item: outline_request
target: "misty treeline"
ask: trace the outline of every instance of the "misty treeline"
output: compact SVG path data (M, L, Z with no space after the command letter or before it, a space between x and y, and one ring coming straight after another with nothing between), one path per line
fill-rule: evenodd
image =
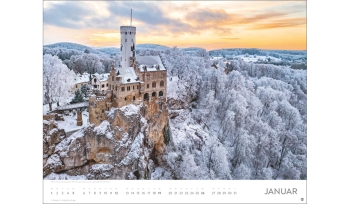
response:
M114 60L115 65L119 65L120 58L118 54L113 56L105 54L100 54L92 53L88 50L82 51L74 49L62 48L52 48L44 47L43 53L46 54L56 55L68 68L76 73L80 73L81 74L85 72L90 73L108 73L110 72L113 61Z
M307 122L306 111L307 90L306 83L306 70L298 70L287 67L268 64L258 64L248 63L241 60L232 60L229 71L224 69L228 66L220 60L214 68L207 54L199 52L197 56L188 56L177 48L166 51L162 54L166 61L168 72L168 83L178 80L175 88L168 85L168 102L172 98L184 102L185 107L169 110L170 114L175 112L178 116L170 120L172 143L167 146L166 153L163 157L164 167L156 169L152 179L281 179L294 180L307 178L307 153L306 126Z
M301 60L305 60L306 62L306 50L264 50L253 48L236 48L232 49L225 49L213 50L209 51L209 55L214 56L227 56L232 55L230 56L243 55L252 55L269 56L282 59L282 60L293 61L298 59Z

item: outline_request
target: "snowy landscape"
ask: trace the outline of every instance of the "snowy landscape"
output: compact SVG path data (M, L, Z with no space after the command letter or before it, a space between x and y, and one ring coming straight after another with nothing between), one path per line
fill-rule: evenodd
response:
M77 126L77 110L58 113L55 120L44 120L43 137L44 152L43 157L44 179L54 180L59 179L141 179L176 180L307 180L307 137L306 133L307 121L307 62L306 51L243 49L223 49L208 51L202 48L181 48L150 44L136 44L137 55L144 56L159 55L164 59L167 70L167 92L166 105L168 112L168 127L164 134L164 147L156 155L152 146L147 138L148 128L155 124L144 116L145 104L132 104L106 112L108 119L96 127L88 122L89 113L87 108L82 109L83 126ZM87 94L87 90L79 90L77 94L71 91L76 76L84 72L93 73L110 73L112 61L118 66L120 58L119 48L109 47L96 49L75 43L58 43L43 46L44 71L43 88L43 116L57 109L57 101L61 106L72 103L74 98L78 101L87 101L80 94ZM133 132L117 131L124 128L115 126L118 115L127 121ZM95 144L97 150L93 160L88 158ZM102 144L111 148L115 152L99 149ZM91 149L86 151L86 147L89 143Z

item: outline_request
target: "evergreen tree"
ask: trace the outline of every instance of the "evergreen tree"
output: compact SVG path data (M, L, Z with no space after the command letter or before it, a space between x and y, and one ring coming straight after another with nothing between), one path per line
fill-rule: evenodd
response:
M89 95L90 89L89 85L85 84L83 84L81 88L81 91L83 95L83 97L88 97Z
M72 101L71 100L71 104L82 102L84 102L84 96L80 89L78 89L75 93L75 95Z

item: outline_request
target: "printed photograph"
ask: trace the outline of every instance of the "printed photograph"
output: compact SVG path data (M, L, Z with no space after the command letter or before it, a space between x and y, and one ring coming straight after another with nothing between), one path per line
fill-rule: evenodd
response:
M43 180L307 180L307 86L306 1L43 1L43 77L42 81L43 119Z

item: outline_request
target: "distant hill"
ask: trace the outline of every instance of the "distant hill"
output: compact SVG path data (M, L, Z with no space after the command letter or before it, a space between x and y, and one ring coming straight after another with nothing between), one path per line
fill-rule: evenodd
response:
M136 44L136 51L145 50L149 49L150 50L164 50L169 49L171 48L166 46L155 44ZM113 55L120 53L120 48L114 47L106 47L102 48L97 48L95 49L106 54Z
M107 47L103 48L97 48L95 49L106 54L113 55L120 53L120 48L112 47Z
M103 55L106 53L97 50L90 47L75 43L63 42L59 42L61 43L57 43L48 45L44 45L44 48L60 48L71 49L80 51L84 52L86 49L91 53L96 54Z
M179 49L185 52L192 52L202 50L206 50L204 48L196 47L191 47L187 48L181 48Z
M136 50L147 49L160 50L164 50L169 49L171 48L166 46L155 44L137 44L136 46Z

